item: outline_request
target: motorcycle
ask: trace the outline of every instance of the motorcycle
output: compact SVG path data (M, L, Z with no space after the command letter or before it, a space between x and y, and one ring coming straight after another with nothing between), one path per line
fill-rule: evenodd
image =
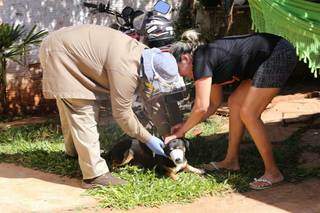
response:
M144 36L146 32L144 29L145 25L145 20L150 17L158 13L165 15L169 13L171 9L171 5L166 2L162 0L160 0L155 3L152 10L147 12L143 12L142 10L135 10L131 7L127 6L121 11L121 13L116 10L110 8L110 1L106 4L101 3L97 4L90 3L86 2L83 2L83 6L91 9L90 13L94 14L99 13L105 13L114 16L117 21L109 26L114 29L118 30L136 39L145 43Z

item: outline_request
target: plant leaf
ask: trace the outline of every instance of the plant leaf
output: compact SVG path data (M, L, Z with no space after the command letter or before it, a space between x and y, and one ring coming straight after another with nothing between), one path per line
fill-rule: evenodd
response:
M19 46L14 46L16 47L13 47L4 52L3 56L6 58L10 58L11 59L19 56L23 53L23 49Z
M25 33L24 26L20 25L21 24L13 25L15 24L10 25L5 23L1 23L3 24L0 24L0 51L3 52L7 49L9 48L20 41L24 33Z
M23 40L23 44L26 46L27 45L32 45L30 44L36 45L40 43L43 37L47 35L49 33L45 30L41 30L37 32L35 32L36 28L36 25L34 25L32 29L31 29L27 35Z

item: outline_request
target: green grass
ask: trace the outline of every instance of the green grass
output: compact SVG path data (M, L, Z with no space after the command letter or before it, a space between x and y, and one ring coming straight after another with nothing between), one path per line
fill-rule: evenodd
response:
M64 151L63 138L61 134L61 131L53 121L48 123L26 126L4 130L0 132L0 161L3 162L20 164L26 167L35 168L40 170L57 174L72 176L79 176L80 174L78 164L75 159L66 158Z
M128 181L128 185L117 187L103 187L89 191L89 194L93 195L101 199L101 207L109 207L123 209L127 209L139 206L145 206L152 207L174 202L177 203L183 203L190 202L196 198L206 194L215 194L223 192L230 189L230 187L227 182L220 182L213 176L208 176L205 178L188 173L181 173L178 180L174 182L171 178L159 177L153 170L146 170L133 166L127 166L127 167L120 169L116 175Z
M186 138L191 139L196 139L197 136L193 135L193 131L197 129L200 129L201 131L200 137L205 137L212 138L209 136L213 136L214 135L222 129L224 124L227 122L228 118L223 117L219 116L212 116L205 121L199 124L194 127L189 131L186 134Z
M230 172L224 171L211 173L201 177L195 174L183 173L179 174L178 180L174 181L157 173L152 170L146 170L132 166L127 166L114 172L115 175L128 181L128 185L113 187L103 187L88 191L89 194L98 198L102 207L107 207L123 209L127 209L139 206L157 206L169 203L183 203L190 202L199 197L206 195L218 194L230 191L238 191L242 192L248 190L248 182L262 174L263 170L262 160L251 140L245 149L241 150L240 160L241 166L241 172ZM63 150L63 140L60 127L56 121L52 120L44 124L38 124L4 130L0 131L0 162L14 163L52 173L74 177L81 178L81 173L76 159L66 157ZM227 136L223 134L213 140L211 135L218 131L221 125L217 123L217 119L210 119L200 125L203 131L200 136L196 137L187 134L191 143L191 149L187 157L190 164L194 166L214 160L221 160L226 152L227 146ZM304 132L312 126L308 126L300 130L287 140L282 142L280 146L275 146L274 150L276 159L288 182L289 181L299 181L308 177L320 176L320 169L315 169L311 170L301 169L298 166L298 161L299 155L303 149L308 149L308 147L299 145L299 139ZM101 148L108 150L114 141L123 134L116 126L111 126L102 130L101 137Z

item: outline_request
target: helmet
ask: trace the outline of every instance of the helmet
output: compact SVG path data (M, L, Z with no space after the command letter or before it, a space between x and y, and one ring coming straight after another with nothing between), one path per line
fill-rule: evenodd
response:
M153 15L149 17L145 20L145 22L144 33L147 41L146 42L149 46L150 47L160 47L165 46L172 43L174 40L174 36L175 38L173 27L171 22L166 18L162 16L157 15Z

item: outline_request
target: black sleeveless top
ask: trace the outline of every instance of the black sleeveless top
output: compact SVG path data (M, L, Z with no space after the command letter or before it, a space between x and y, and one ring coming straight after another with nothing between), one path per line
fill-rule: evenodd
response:
M257 33L252 35L234 36L226 37L216 40L212 43L200 46L196 50L193 57L193 71L194 79L197 80L204 77L212 77L212 84L223 84L237 80L249 79L253 77L254 74L259 67L271 54L278 41L283 38L272 34L262 33Z

